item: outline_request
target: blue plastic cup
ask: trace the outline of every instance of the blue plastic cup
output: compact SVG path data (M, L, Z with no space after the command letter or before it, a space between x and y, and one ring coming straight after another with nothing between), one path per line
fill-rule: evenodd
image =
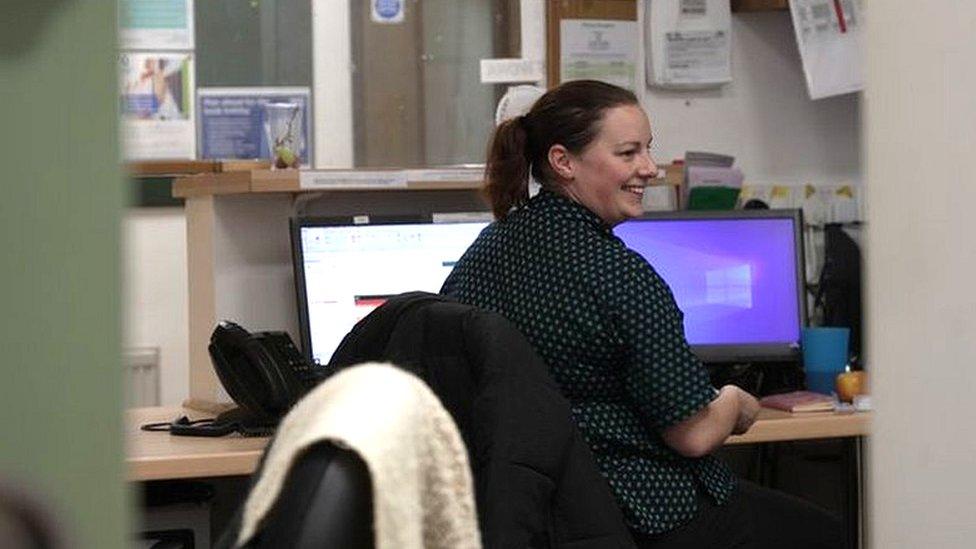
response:
M850 333L850 329L846 327L811 327L802 329L802 339L801 343L807 387L811 391L827 394L834 392L836 376L845 370L848 359L848 345Z

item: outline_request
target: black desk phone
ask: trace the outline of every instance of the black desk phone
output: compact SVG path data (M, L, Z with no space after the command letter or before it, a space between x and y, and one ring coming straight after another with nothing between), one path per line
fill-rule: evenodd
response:
M279 421L304 394L327 376L325 367L311 363L299 351L286 332L272 331L251 333L235 323L222 320L213 331L208 348L216 374L225 390L238 407L223 413L213 420L190 421L184 417L168 424L154 424L155 428L146 430L167 430L176 435L199 436L220 436L236 431L247 436L259 436L271 434Z

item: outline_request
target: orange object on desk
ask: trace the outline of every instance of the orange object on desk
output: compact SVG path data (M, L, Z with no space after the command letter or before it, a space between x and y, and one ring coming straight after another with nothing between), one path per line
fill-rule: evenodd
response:
M844 402L853 402L854 398L859 395L867 394L868 390L867 374L863 371L846 371L837 375L835 383L835 389L839 399Z

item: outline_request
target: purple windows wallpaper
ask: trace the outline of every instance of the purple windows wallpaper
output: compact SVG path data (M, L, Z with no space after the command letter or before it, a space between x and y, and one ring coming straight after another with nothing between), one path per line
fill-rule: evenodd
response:
M797 263L792 219L757 218L753 219L639 219L619 224L613 231L630 248L642 255L669 285L684 316L685 336L692 345L761 344L799 341L800 315L798 308Z

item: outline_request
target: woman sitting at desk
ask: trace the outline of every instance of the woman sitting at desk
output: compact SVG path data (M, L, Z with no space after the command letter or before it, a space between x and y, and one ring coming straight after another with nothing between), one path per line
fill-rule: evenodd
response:
M798 499L735 479L730 469L710 454L731 435L747 431L760 409L755 398L731 384L714 390L702 365L684 339L682 316L667 285L641 256L625 247L610 231L615 224L642 214L643 189L658 172L649 152L651 133L649 121L632 92L598 81L572 81L549 91L525 115L503 122L495 131L488 153L486 191L497 221L485 229L456 265L441 291L464 302L503 314L519 328L544 359L572 407L573 414L641 547L835 547L842 546L839 520ZM528 198L529 172L543 188L537 196Z

